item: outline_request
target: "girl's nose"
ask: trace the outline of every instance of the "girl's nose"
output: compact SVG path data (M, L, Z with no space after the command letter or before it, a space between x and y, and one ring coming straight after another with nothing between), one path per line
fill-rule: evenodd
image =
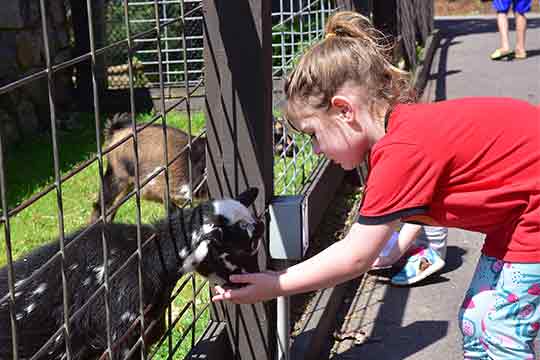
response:
M317 155L319 155L321 154L321 150L318 141L315 136L312 136L311 139L312 144L312 148L313 152Z

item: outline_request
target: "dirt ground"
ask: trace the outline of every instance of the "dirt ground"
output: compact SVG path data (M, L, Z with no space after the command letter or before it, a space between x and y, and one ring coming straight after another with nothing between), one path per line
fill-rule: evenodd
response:
M435 16L458 15L479 15L496 14L492 6L492 1L472 0L435 0ZM535 12L540 12L540 4L538 0L533 0L532 11Z

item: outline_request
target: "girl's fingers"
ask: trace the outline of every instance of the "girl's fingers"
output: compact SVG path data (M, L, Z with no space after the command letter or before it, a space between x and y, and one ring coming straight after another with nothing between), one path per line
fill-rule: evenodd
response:
M217 294L212 297L212 301L218 301L229 300L231 299L231 295L230 290L227 290L218 285L217 284L214 288L215 294Z
M249 273L245 274L238 274L229 276L229 282L243 284L241 288L228 289L218 285L217 284L214 288L215 295L212 297L212 301L221 301L226 300L238 304L250 304L268 299L274 297L272 290L276 288L274 277L272 273Z
M255 295L254 299L254 290L253 286L247 286L237 289L225 289L219 286L215 286L214 290L215 290L216 295L212 297L212 301L221 301L225 300L230 301L237 304L248 304L253 303L259 301Z
M256 281L258 274L259 273L248 273L246 274L239 274L231 275L228 280L234 283L252 283Z

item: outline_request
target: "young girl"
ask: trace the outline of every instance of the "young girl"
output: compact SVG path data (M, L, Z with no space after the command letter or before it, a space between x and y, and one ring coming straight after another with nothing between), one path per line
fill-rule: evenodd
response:
M400 221L459 228L482 232L487 235L475 274L461 311L461 324L464 337L464 354L465 358L533 359L532 341L538 332L540 323L540 110L527 102L506 98L468 98L428 104L415 104L413 93L406 75L386 61L386 50L379 45L380 37L365 17L353 12L340 12L328 21L326 38L306 52L286 82L285 91L288 99L285 116L297 130L312 136L313 149L348 169L356 168L368 154L370 169L358 223L354 224L345 238L318 254L282 272L268 272L231 276L231 282L246 284L240 289L217 288L213 301L227 300L237 303L251 303L332 286L359 276L369 270Z

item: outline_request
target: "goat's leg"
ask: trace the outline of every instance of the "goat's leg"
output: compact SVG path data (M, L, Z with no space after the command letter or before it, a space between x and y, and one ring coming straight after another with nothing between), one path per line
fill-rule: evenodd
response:
M121 180L122 186L122 190L118 191L114 199L110 203L108 207L107 205L107 209L113 208L115 209L113 209L107 219L109 223L112 223L115 217L118 210L118 208L114 208L119 203L121 199L127 195L133 188L132 184L127 184L127 180Z
M101 188L103 189L104 204L105 212L119 199L122 192L128 185L127 180L120 178L115 178L115 175L111 167L108 165L105 173L103 177L103 183ZM90 219L90 223L95 222L99 217L101 213L101 195L99 192L97 200L93 205L93 210ZM112 212L108 220L111 222L115 215L116 211Z

